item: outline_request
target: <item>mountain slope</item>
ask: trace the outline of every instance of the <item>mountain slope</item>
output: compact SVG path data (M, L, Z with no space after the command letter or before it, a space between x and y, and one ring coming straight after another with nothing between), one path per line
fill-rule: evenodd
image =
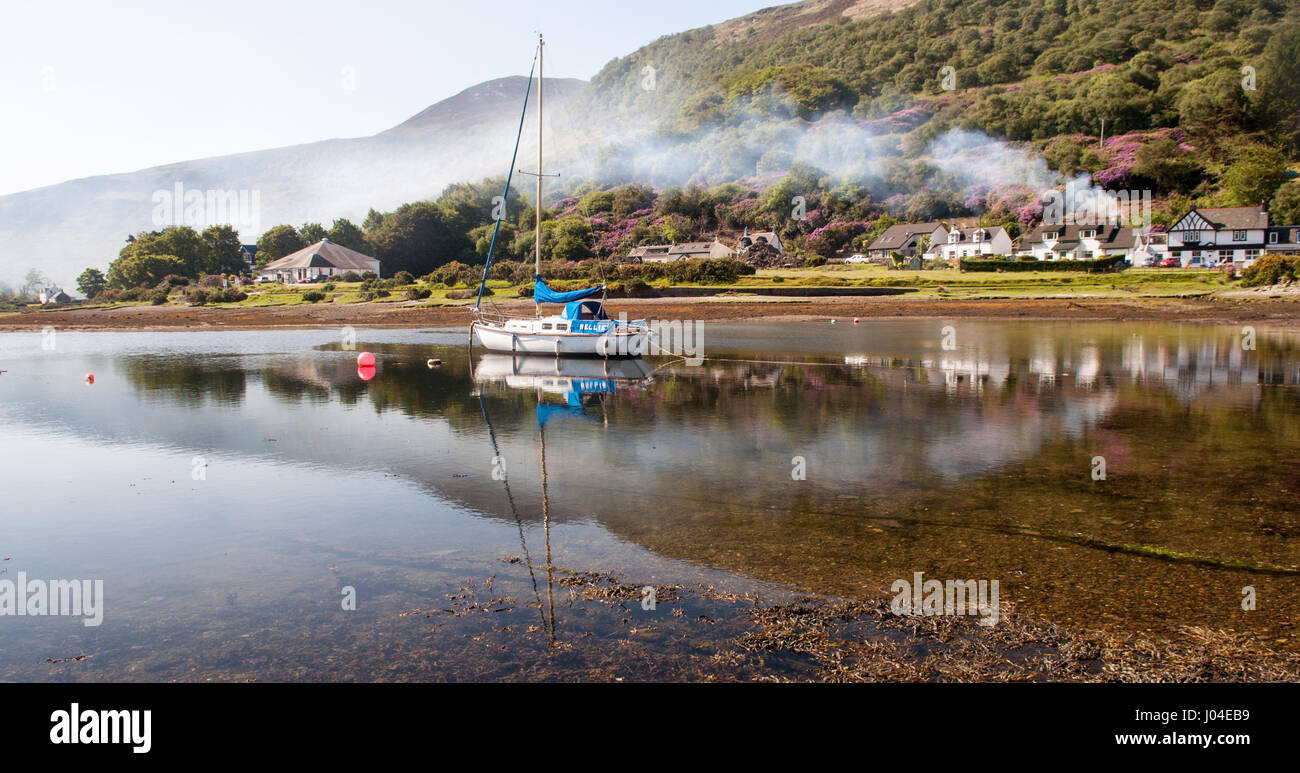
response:
M330 221L338 216L360 220L370 207L391 208L403 202L433 197L448 183L504 171L527 78L519 76L485 82L435 104L401 124L371 137L327 140L314 143L176 163L126 173L86 178L0 197L0 281L16 283L30 267L38 267L56 281L72 286L73 279L87 266L106 268L130 233L155 229L155 192L173 194L178 183L187 191L244 191L251 210L253 191L261 205L258 211L231 217L245 241L253 241L261 230L283 222ZM548 107L558 111L585 83L577 79L546 79Z

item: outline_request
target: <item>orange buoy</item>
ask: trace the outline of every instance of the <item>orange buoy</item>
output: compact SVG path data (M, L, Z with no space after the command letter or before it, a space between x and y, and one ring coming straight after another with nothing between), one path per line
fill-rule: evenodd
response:
M85 376L85 384L90 385L94 383L95 378L93 373L87 373Z
M374 368L376 364L376 359L374 355L366 350L358 354L357 361L359 368Z

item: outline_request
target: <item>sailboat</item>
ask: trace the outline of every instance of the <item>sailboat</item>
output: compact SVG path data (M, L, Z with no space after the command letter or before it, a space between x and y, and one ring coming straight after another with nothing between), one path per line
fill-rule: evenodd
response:
M520 172L537 178L536 201L534 294L535 312L533 316L509 315L485 310L481 305L504 212L497 217L480 287L472 310L473 318L470 324L470 341L477 339L487 349L500 352L611 357L634 357L649 353L652 347L652 332L643 320L610 319L604 307L606 284L565 292L554 291L547 286L541 275L541 257L542 169L542 62L544 42L539 34L534 66L537 76L537 172ZM530 70L516 142L502 200L508 197L533 78ZM557 313L543 315L543 304L560 304L563 308Z

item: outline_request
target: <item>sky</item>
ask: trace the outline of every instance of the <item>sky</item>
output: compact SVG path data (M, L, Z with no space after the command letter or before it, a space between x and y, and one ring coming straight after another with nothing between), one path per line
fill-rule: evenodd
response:
M95 175L132 171L167 163L334 138L368 136L392 127L432 104L488 79L527 73L537 32L546 34L546 77L589 78L608 62L662 36L740 16L782 0L525 1L406 0L285 2L278 0L212 2L43 2L7 3L0 15L6 35L0 50L0 195Z

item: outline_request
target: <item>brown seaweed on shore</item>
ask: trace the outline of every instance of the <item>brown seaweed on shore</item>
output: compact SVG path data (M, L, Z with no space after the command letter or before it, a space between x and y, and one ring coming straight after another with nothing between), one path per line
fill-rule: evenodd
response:
M673 600L689 600L692 596L731 606L749 628L713 653L711 661L721 668L707 678L740 678L740 673L727 675L728 668L747 663L745 678L779 681L820 681L999 682L1022 681L1138 682L1170 683L1224 681L1274 682L1300 680L1300 655L1274 650L1248 636L1202 627L1183 627L1174 637L1069 628L1016 612L1011 603L1004 603L1001 620L993 627L981 626L977 617L945 615L921 616L894 613L887 597L869 601L808 597L769 606L755 598L720 594L707 587L692 589L673 585ZM560 582L588 599L611 603L639 597L640 587L621 583L614 574L564 572ZM812 666L805 669L767 669L766 659L794 657Z

